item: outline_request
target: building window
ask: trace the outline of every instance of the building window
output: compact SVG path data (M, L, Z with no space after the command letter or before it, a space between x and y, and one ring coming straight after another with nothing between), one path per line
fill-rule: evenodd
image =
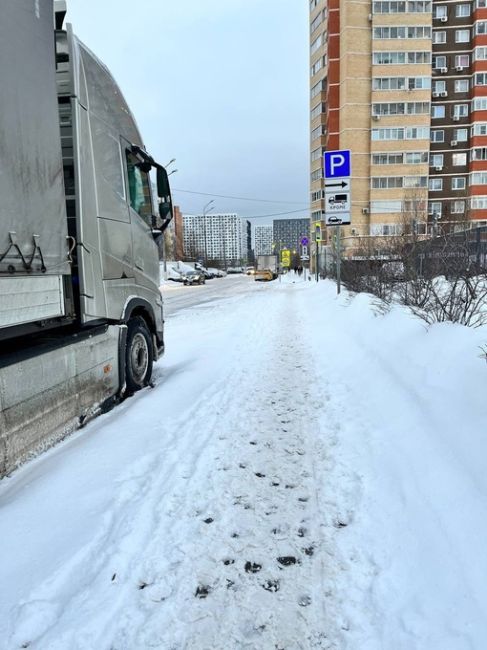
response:
M323 178L323 169L321 166L319 169L312 172L311 175L311 181L313 182L319 180Z
M472 110L477 111L483 111L487 110L487 97L478 97L472 100Z
M311 89L311 99L312 99L322 92L325 88L325 80L321 80L321 81L314 85Z
M428 51L401 51L383 52L373 52L373 65L386 65L409 64L422 64L431 62L431 53Z
M403 160L403 153L373 153L372 156L372 164L377 165L381 165L402 164Z
M433 118L438 119L445 118L445 106L443 105L432 105L431 113L432 117Z
M372 86L373 90L402 90L406 88L406 77L374 77L373 79Z
M435 5L434 10L434 18L436 19L440 19L448 16L447 7L446 5Z
M466 185L466 181L465 177L453 177L452 180L451 184L452 190L461 190L465 189Z
M446 43L446 31L437 31L433 32L433 39L432 39L434 44L442 44Z
M437 80L439 81L434 81L434 85L433 90L435 93L439 93L446 92L446 81L442 80Z
M326 112L326 104L324 103L320 103L311 110L311 118L312 120L318 116L319 115Z
M487 185L487 172L475 172L471 174L470 185Z
M311 131L311 139L312 141L326 134L326 129L325 125L322 124L317 127Z
M310 51L311 49L311 54L312 54L318 50L321 46L323 41L322 39L322 35L320 34L311 44Z
M462 129L455 129L454 132L454 139L458 141L459 142L464 142L468 140L468 129L464 128L460 128Z
M437 143L441 143L444 142L444 130L432 130L431 133L431 142Z
M453 108L453 118L460 118L467 117L468 115L469 110L468 104L455 104Z
M477 21L475 24L475 34L477 35L486 34L487 32L487 21Z
M452 154L452 165L455 166L466 166L467 162L467 154L465 153L456 153Z
M405 26L375 27L373 31L373 38L378 40L385 39L412 39L431 38L431 28L427 26L413 26L409 27Z
M371 177L371 187L374 189L386 189L399 188L403 187L403 178L398 176L394 177L388 177L383 176L379 177Z
M313 33L323 21L323 12L320 12L315 18L312 22L311 25L310 29L311 33Z
M472 209L487 209L487 196L477 196L471 198L471 205Z
M431 89L431 77L409 77L408 80L408 90L417 89Z
M403 180L403 188L416 188L427 187L428 181L428 177L424 176L406 176Z
M458 43L465 43L470 41L470 30L466 29L462 29L458 30L455 30L455 42Z
M454 92L457 93L465 93L469 91L469 83L468 79L461 79L459 80L455 80L454 87Z
M320 57L311 67L310 72L311 76L314 76L323 66L323 57Z
M407 140L428 139L430 136L430 131L428 127L392 127L390 128L372 129L371 134L371 138L373 141L384 140Z
M470 16L470 4L458 4L456 7L455 13L456 17L466 17Z
M435 55L437 56L433 56L433 68L436 69L440 69L447 68L447 60L446 56L442 55Z
M470 63L469 56L468 54L463 54L461 55L456 55L455 58L455 67L458 68L468 68Z
M428 214L441 216L442 212L442 202L430 201L428 205Z
M430 178L429 181L429 187L430 191L441 191L443 187L443 179L439 178Z
M456 200L451 202L451 213L454 214L460 214L465 212L465 201L461 200Z
M483 136L487 135L487 123L477 123L472 126L471 131L471 135L473 136L478 135Z
M399 0L390 0L388 1L374 1L372 6L374 14L403 13L427 13L431 11L431 1Z
M424 164L428 162L428 152L406 152L404 155L404 164Z
M476 73L474 76L474 85L479 86L486 86L487 84L487 73Z
M487 60L487 47L483 46L479 46L474 49L473 54L473 60Z
M444 161L444 155L442 154L431 154L430 157L430 166L435 167L443 167Z
M321 147L316 149L311 152L311 160L312 162L317 160L321 159L321 158L323 151Z

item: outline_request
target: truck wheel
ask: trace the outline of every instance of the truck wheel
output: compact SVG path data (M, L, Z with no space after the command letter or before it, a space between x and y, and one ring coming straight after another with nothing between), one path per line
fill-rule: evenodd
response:
M142 317L138 316L129 320L128 325L125 361L126 384L129 392L134 392L149 384L152 375L153 357L154 357L152 339L146 323Z

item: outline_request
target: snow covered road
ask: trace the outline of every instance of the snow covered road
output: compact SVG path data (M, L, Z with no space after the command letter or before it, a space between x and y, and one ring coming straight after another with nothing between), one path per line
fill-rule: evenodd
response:
M174 311L167 321L167 353L156 369L156 388L138 394L0 484L0 526L2 533L0 561L0 649L138 650L144 648L211 650L251 649L460 650L487 648L487 631L482 614L487 604L485 543L487 528L480 515L485 504L485 374L477 349L487 333L447 325L426 330L400 310L377 318L365 297L335 299L333 284L294 282L263 284L235 281L236 295Z

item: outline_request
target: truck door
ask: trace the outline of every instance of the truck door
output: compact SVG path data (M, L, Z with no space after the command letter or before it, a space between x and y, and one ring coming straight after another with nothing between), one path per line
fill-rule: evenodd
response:
M152 218L153 213L151 180L148 172L142 169L137 159L131 152L129 143L125 143L125 151L129 208L132 233L132 242L134 269L137 284L153 288L155 281L158 285L159 271L157 248L152 236Z

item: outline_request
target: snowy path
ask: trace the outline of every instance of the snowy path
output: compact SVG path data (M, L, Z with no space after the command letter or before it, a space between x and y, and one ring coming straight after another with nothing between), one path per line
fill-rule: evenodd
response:
M457 355L465 359L482 334L456 330L460 345L438 360L445 343L445 327L428 340L421 326L399 313L376 319L363 298L335 300L332 284L248 284L248 293L182 310L168 320L168 352L156 370L157 387L130 400L0 484L0 525L2 532L0 619L2 650L26 647L41 650L228 650L237 649L482 650L487 644L482 615L487 599L482 577L487 567L482 545L485 537L475 518L486 496L478 427L487 414L480 387L481 365L466 359L466 372L471 375L468 396L443 383ZM465 450L454 438L465 406L471 410L472 419L463 422L462 433L476 449ZM443 399L455 396L459 406L445 412Z

